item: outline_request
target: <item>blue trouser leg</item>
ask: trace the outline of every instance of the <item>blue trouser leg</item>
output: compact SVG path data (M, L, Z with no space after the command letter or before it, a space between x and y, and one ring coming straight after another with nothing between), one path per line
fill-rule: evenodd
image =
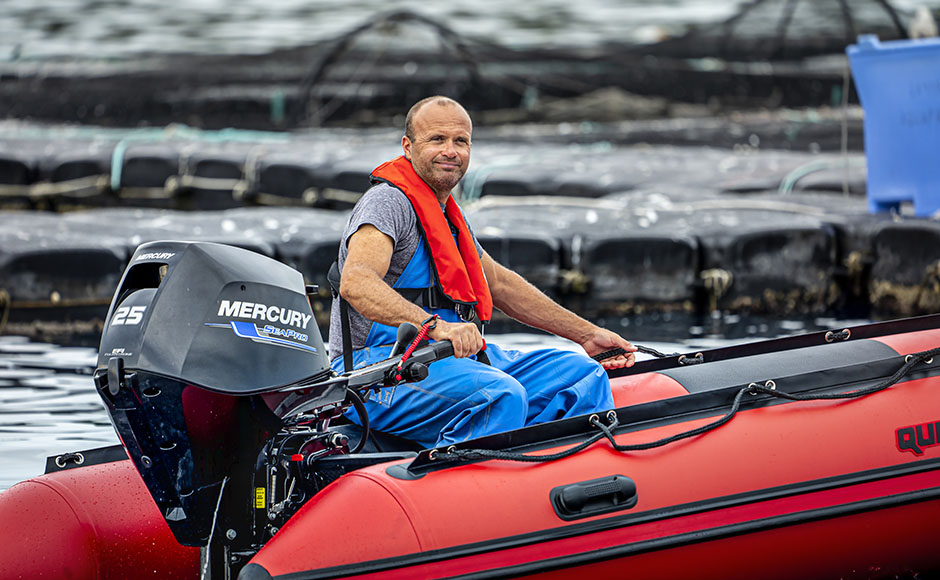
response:
M599 365L582 354L547 349L530 352L505 350L491 344L487 350L492 366L469 359L446 359L430 364L430 377L418 383L403 384L373 396L366 406L372 427L411 439L426 447L440 446L522 427L527 425L613 408L613 402L607 375ZM354 366L358 367L386 358L391 346L358 350L354 355ZM333 361L334 368L342 368L342 358Z
M614 403L608 376L600 365L583 354L553 349L544 349L526 352L502 349L495 344L487 350L492 365L515 378L526 390L528 402L526 425L537 424L614 408Z

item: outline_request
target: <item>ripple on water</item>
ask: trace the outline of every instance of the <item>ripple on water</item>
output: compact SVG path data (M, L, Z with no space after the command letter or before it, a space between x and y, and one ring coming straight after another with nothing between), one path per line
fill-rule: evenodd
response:
M99 447L118 443L118 439L111 426L104 405L95 391L91 376L97 359L94 349L65 347L55 345L29 342L24 337L0 337L0 443L3 459L0 463L0 489L5 489L17 482L42 473L47 456L67 451Z
M17 54L20 58L78 57L118 57L141 53L185 52L200 53L263 53L278 49L307 45L336 37L369 19L394 10L412 9L465 35L515 46L596 46L608 42L653 40L665 34L676 35L692 24L717 21L733 14L739 3L696 0L652 3L647 0L624 0L613 3L603 0L582 0L574 10L568 0L542 0L524 3L509 3L498 0L479 0L457 11L452 3L423 3L419 6L405 0L354 0L310 2L305 0L218 2L214 0L192 0L101 2L97 0L57 0L52 3L9 2L0 18L0 44L0 60Z

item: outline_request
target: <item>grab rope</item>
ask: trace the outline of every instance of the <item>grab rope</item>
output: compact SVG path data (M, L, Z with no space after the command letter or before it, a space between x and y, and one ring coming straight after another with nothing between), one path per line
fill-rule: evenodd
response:
M57 466L61 469L64 469L69 463L73 463L77 466L82 465L85 460L83 453L73 452L71 453L67 453L56 457L54 461Z
M792 394L776 390L776 386L773 381L768 381L763 385L751 383L737 391L727 413L715 420L705 425L650 442L626 445L616 444L613 431L619 424L617 413L613 410L606 412L607 425L603 424L597 414L592 414L589 418L589 423L600 431L580 444L550 455L531 455L497 450L475 449L456 449L453 445L442 452L432 448L427 457L431 461L445 460L472 461L486 459L493 459L522 462L547 462L568 457L586 448L603 437L607 438L613 449L620 452L641 451L664 446L673 442L697 436L714 429L730 421L739 411L742 400L746 394L756 395L763 394L778 398L794 401L832 400L860 398L885 389L895 384L917 365L925 361L929 364L934 356L940 355L940 347L906 355L904 364L888 378L868 388L845 392L808 395Z
M634 345L638 352L650 355L657 358L665 358L677 356L679 365L689 365L698 364L704 362L704 358L702 353L696 353L694 356L680 355L680 353L665 354L655 349L641 345ZM626 353L625 349L617 348L602 352L592 356L591 358L599 362Z

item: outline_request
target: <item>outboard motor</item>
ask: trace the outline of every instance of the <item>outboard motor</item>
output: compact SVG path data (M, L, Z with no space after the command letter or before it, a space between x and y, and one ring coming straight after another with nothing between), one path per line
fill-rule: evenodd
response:
M441 342L413 351L407 362L403 356L340 375L332 372L300 272L252 251L219 244L190 242L154 242L141 245L135 252L114 295L100 343L95 383L123 444L177 540L184 545L222 548L206 559L226 577L255 553L305 501L339 475L364 466L415 454L394 452L354 455L366 440L368 420L359 398L376 389L426 377L426 364L453 353L449 342ZM347 434L329 424L351 406L357 407L364 429L359 445L350 451Z
M251 251L212 243L156 242L141 245L131 259L113 299L102 335L95 381L121 439L178 541L184 545L206 545L222 486L241 468L252 469L261 446L281 427L281 420L258 394L274 392L305 383L316 384L331 375L327 355L308 300L302 275L285 265ZM341 403L345 397L345 386L327 383L306 396L318 399L319 406Z

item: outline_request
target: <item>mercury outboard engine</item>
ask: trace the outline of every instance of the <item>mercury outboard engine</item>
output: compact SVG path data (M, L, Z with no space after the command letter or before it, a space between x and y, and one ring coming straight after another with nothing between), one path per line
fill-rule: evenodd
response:
M427 376L426 363L450 354L449 343L437 343L415 352L403 373L396 359L340 376L332 372L300 272L252 251L219 244L188 242L154 242L141 245L135 252L114 295L100 343L95 382L121 440L177 540L183 545L205 546L222 542L225 564L249 557L318 489L345 471L403 455L383 454L368 460L320 469L318 460L350 453L347 436L330 428L330 420L338 417L370 389Z

